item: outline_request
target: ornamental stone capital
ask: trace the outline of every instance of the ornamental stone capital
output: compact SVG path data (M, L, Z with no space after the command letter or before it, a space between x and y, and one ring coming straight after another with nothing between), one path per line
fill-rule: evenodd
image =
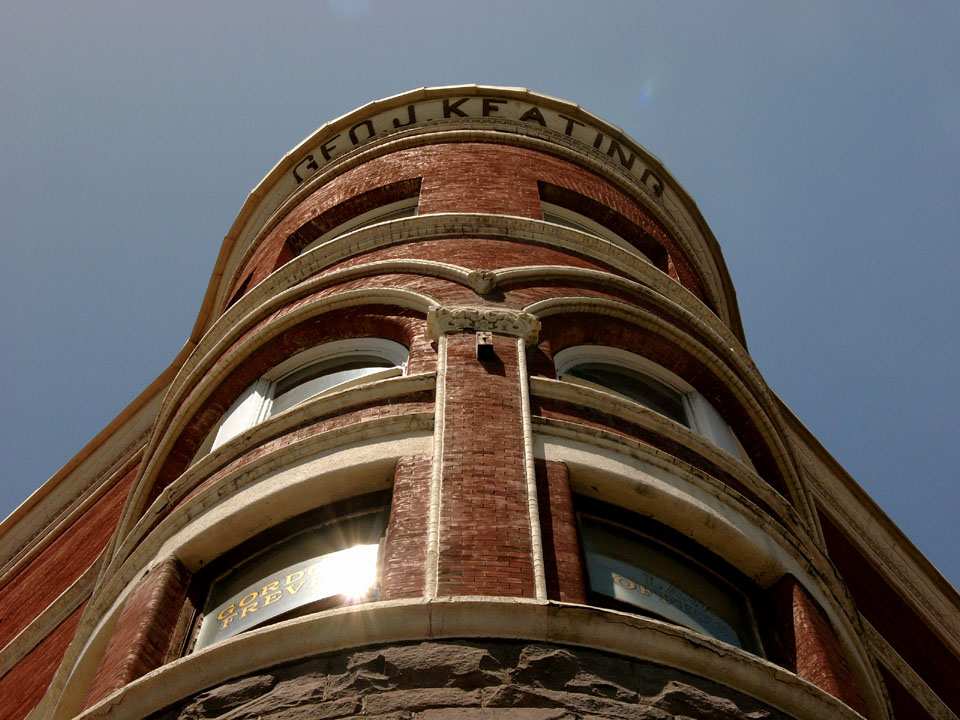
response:
M442 334L469 330L476 331L490 332L523 338L528 347L537 344L541 325L539 320L533 315L519 311L497 308L477 306L436 306L429 309L427 317L427 332L430 340L436 342Z

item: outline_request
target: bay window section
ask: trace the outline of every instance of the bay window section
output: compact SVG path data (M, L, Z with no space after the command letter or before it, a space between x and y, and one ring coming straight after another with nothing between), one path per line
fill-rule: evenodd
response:
M408 356L407 348L396 342L380 338L358 338L326 343L299 353L271 370L244 391L226 412L198 452L199 457L217 448L236 436L273 416L290 409L303 402L328 392L344 390L351 386L404 374Z
M210 580L192 650L196 650L264 625L342 605L374 601L379 595L381 545L388 517L388 507L378 507L348 514L278 537L275 531L249 554L234 551L229 557L237 561ZM249 542L243 550L251 550Z
M567 348L557 353L554 358L557 375L560 380L620 395L689 428L735 458L749 464L729 426L709 401L686 382L666 369L636 354L617 348L595 345L584 345Z
M702 564L654 537L592 515L581 514L579 518L588 579L593 602L616 609L639 613L682 626L742 649L759 654L761 650L755 625L746 595Z

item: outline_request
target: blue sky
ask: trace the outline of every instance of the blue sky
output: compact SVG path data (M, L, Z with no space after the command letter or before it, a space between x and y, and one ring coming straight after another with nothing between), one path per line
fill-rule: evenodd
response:
M919 3L607 2L430 2L30 3L14 0L0 5L0 210L3 266L0 368L5 379L0 516L6 515L71 457L166 367L189 336L223 236L249 192L283 154L320 124L371 100L425 85L472 83L521 86L576 102L622 128L663 160L696 201L720 242L737 289L750 351L769 384L955 586L960 584L958 477L960 462L960 325L957 321L960 211L960 5Z

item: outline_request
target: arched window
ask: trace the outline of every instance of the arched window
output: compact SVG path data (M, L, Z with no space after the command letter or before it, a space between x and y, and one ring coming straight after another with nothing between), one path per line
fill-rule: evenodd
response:
M571 228L597 236L610 242L640 257L647 262L652 262L648 256L643 253L636 247L614 231L581 214L563 207L546 202L541 202L543 220L552 223Z
M404 373L408 357L408 349L397 342L379 338L358 338L327 343L299 353L272 369L244 392L227 411L216 428L211 432L198 455L202 455L218 447L237 435L270 417L285 411L306 400L331 391L345 389L352 385L400 375Z
M730 428L715 408L688 383L664 368L636 354L613 347L594 345L570 347L557 353L554 358L558 377L562 380L612 392L630 399L674 421L690 428L732 456L748 462Z
M264 625L342 605L374 601L379 595L381 546L388 518L390 499L388 493L377 493L339 503L319 511L313 511L260 534L222 556L197 581L207 596L197 620L196 639L190 652Z
M325 243L343 234L368 226L382 222L416 216L418 212L419 197L417 196L378 206L373 209L358 215L336 226L305 246L301 252L305 252Z
M759 654L762 650L748 595L742 587L750 582L717 558L708 558L687 540L649 520L603 504L580 498L578 515L589 587L593 603L613 608L646 615L677 624L743 649Z

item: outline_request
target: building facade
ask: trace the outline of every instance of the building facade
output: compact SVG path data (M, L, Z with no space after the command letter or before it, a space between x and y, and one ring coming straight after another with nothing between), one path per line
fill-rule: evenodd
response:
M323 126L283 158L248 197L223 244L193 333L173 365L67 465L0 525L0 713L3 718L214 719L413 718L956 718L960 712L960 605L957 594L769 389L747 353L736 298L719 246L693 202L657 159L616 128L574 104L515 88L464 86L418 90L369 104Z

